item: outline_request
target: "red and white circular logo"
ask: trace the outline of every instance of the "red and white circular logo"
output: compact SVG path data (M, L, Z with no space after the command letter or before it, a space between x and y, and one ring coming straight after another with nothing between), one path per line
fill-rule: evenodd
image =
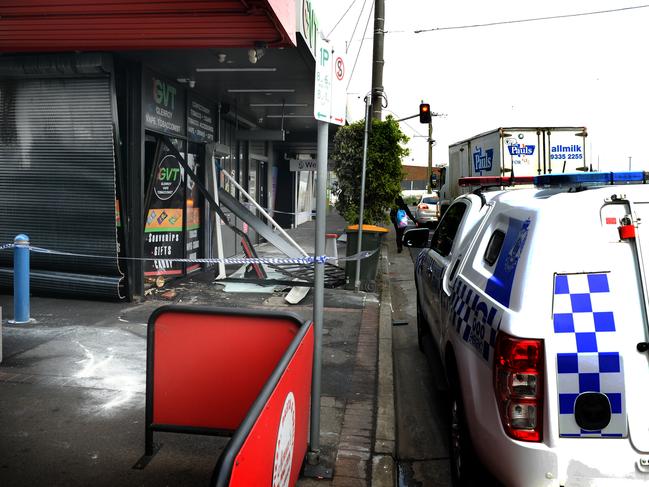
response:
M295 413L296 407L293 393L289 392L285 400L279 425L275 453L273 473L273 487L288 487L291 475L292 460L295 440Z

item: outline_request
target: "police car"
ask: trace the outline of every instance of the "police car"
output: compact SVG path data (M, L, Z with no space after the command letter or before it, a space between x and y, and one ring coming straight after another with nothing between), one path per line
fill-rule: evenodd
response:
M419 345L431 337L445 366L451 397L451 469L455 485L481 485L474 477L478 461L506 486L616 486L649 482L649 316L647 265L649 253L649 172L544 175L532 178L464 178L461 185L498 187L495 191L482 188L454 200L432 235L430 247L419 254L415 266ZM427 229L413 229L404 234L404 244L411 247L428 246ZM526 189L502 189L511 183L528 184Z

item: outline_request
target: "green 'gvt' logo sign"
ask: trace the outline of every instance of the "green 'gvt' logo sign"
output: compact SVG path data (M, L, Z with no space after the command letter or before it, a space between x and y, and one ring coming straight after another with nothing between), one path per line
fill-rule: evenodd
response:
M156 104L161 104L168 108L174 109L175 105L176 88L173 86L161 80L153 78L153 93Z
M159 180L165 182L171 182L176 181L180 172L180 168L161 167L159 173Z
M159 200L167 200L171 198L180 186L182 179L182 175L179 163L173 155L167 154L160 162L156 181L154 187L154 191Z

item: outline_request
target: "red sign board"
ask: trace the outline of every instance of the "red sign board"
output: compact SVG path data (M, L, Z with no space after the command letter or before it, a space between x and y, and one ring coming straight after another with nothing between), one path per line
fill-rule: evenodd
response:
M233 435L223 452L213 475L213 484L220 487L262 485L285 487L295 485L306 453L309 419L314 337L312 322L303 322L297 315L285 313L174 306L166 306L155 311L149 320L147 360L147 378L146 459L154 454L153 431L162 431L192 434Z

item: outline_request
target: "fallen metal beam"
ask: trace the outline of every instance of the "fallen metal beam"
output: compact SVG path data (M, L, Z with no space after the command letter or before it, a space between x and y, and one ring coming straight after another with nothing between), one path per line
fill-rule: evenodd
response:
M303 256L299 249L295 247L288 242L277 233L273 232L272 228L267 225L264 221L248 210L248 208L236 199L228 192L219 187L219 202L233 212L236 217L244 221L268 242L289 257L293 257L298 258Z

